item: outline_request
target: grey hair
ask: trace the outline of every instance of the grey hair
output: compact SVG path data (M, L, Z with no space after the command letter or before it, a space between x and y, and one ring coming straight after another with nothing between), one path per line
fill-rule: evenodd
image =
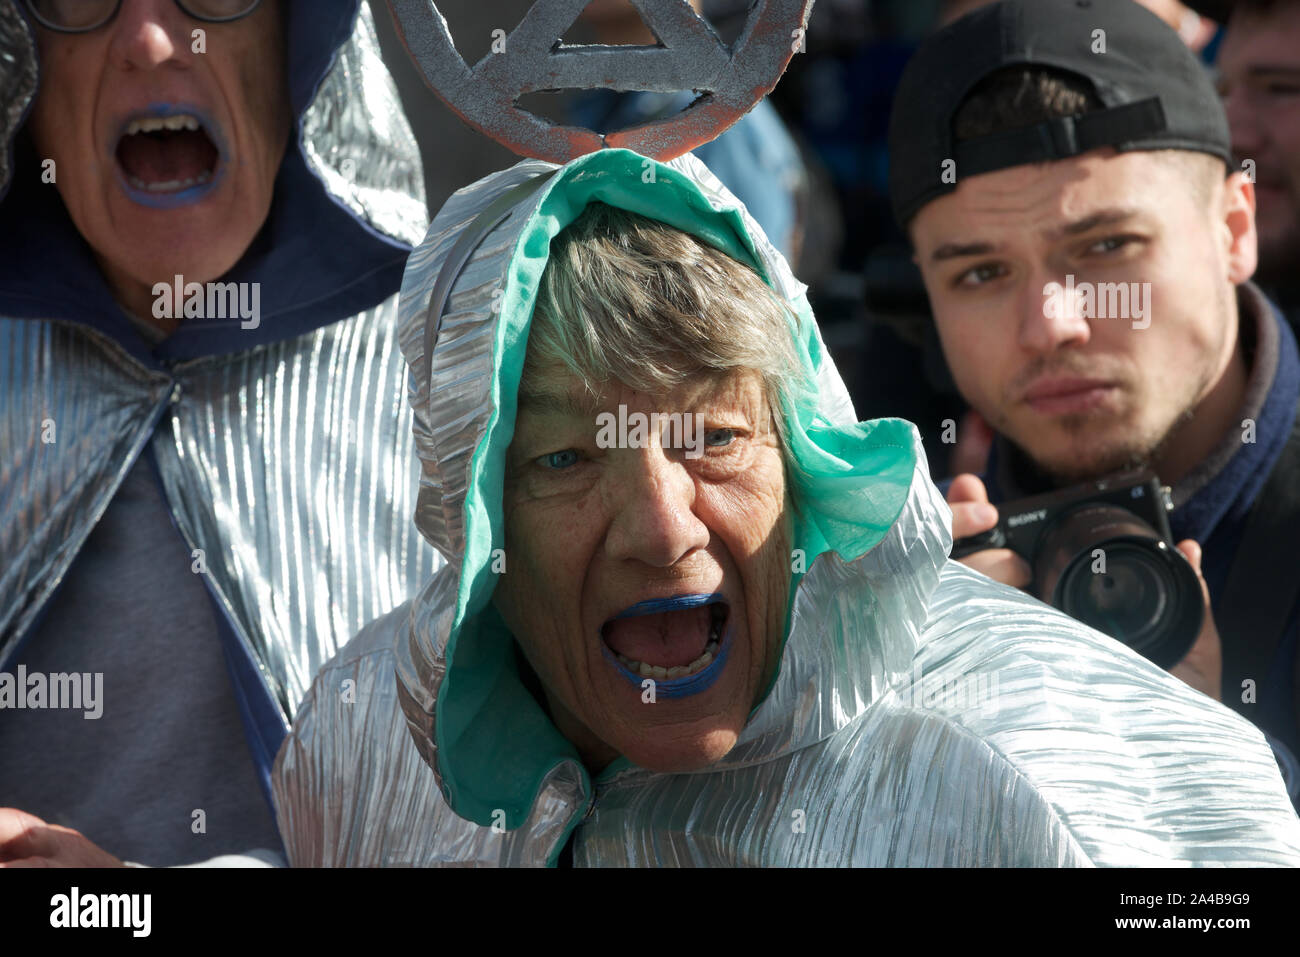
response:
M663 394L695 375L749 369L760 374L782 449L789 461L783 406L791 406L808 386L802 382L789 316L799 323L798 313L764 283L755 270L686 232L637 214L595 202L552 241L550 259L542 278L528 344L521 389L538 380L543 369L561 366L579 378L591 394L613 379L640 391Z

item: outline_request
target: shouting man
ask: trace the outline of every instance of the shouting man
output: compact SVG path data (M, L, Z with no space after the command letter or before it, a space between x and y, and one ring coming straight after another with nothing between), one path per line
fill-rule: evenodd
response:
M436 565L409 525L414 463L403 404L404 369L395 334L396 293L410 245L426 222L418 154L379 56L370 15L355 0L0 0L0 540L0 864L181 864L249 851L265 863L283 859L269 794L269 765L314 671L363 624L404 600ZM49 690L95 688L93 703Z

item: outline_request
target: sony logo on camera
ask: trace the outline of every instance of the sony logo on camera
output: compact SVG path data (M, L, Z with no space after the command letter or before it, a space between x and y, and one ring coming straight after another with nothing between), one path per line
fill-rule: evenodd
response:
M1041 509L1034 511L1011 516L1007 520L1008 526L1014 528L1040 520L1047 516L1047 509Z

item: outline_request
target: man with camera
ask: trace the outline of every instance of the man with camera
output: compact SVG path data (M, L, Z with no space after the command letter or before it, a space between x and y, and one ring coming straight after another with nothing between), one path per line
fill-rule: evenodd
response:
M913 58L898 89L891 131L891 191L896 214L913 242L946 358L962 395L998 433L983 476L959 475L948 487L957 557L990 577L1028 590L1129 643L1192 685L1251 719L1269 738L1296 799L1296 646L1300 620L1290 532L1300 521L1294 478L1300 463L1296 418L1300 368L1294 336L1271 303L1249 281L1257 265L1254 183L1233 164L1227 122L1210 80L1175 32L1131 0L1009 0L978 10L930 38Z

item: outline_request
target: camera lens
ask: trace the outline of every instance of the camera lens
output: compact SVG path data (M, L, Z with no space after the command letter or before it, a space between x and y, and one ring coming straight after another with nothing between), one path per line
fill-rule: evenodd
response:
M1114 506L1093 505L1065 514L1044 533L1034 566L1041 597L1070 616L1119 640L1164 669L1180 661L1195 641L1203 622L1203 605L1199 582L1192 566L1149 525L1131 512Z

